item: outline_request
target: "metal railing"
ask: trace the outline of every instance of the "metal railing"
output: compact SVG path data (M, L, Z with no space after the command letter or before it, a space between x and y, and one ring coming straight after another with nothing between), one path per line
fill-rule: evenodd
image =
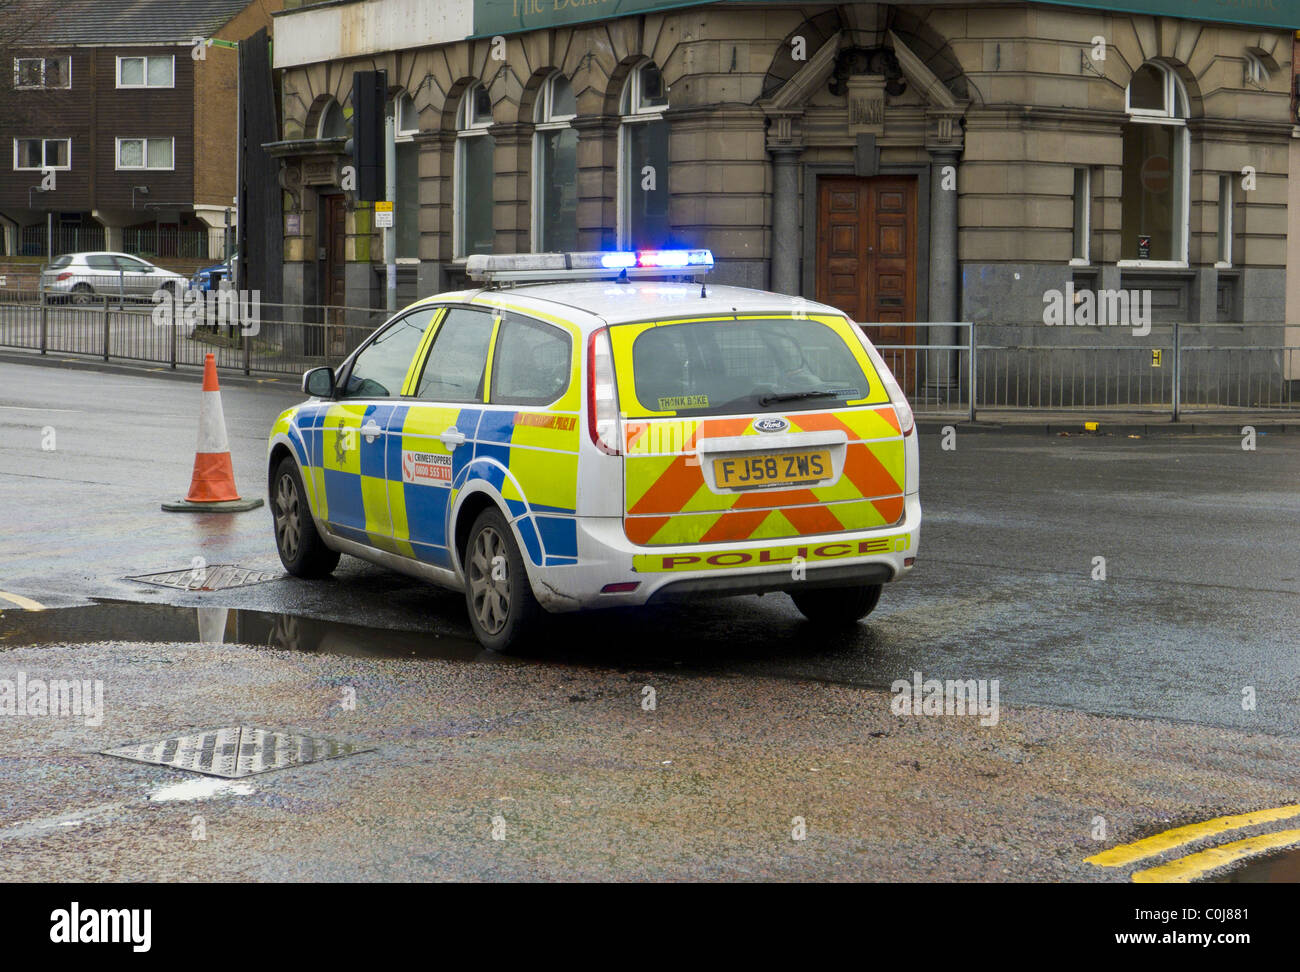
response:
M206 353L214 353L219 370L296 376L313 367L338 365L388 317L383 310L334 306L310 306L257 303L255 320L219 307L214 298L190 308L183 303L170 306L103 295L88 304L54 303L33 292L26 300L16 299L13 291L0 291L0 347L25 349L45 354L83 355L104 360L138 361L177 367L202 366Z
M1167 412L1176 420L1186 411L1300 409L1300 345L1287 343L1283 324L1158 324L1140 338L1117 328L1054 328L958 322L860 325L895 374L918 415L976 417L981 409L1120 409ZM193 304L155 305L151 294L96 294L88 304L66 302L67 294L42 294L34 278L26 286L0 285L0 346L34 351L179 366L200 366L207 352L215 353L219 369L294 376L312 367L337 365L389 316L384 310L358 307L247 303L217 304L214 295Z
M111 249L146 258L172 258L219 262L225 259L228 232L222 228L184 230L167 226L122 228L120 245ZM57 256L71 253L103 251L110 249L105 228L94 224L55 225L53 229L53 247L47 243L48 231L45 223L23 226L19 231L16 254L20 256Z
M1135 337L1128 328L1075 328L959 322L859 325L897 376L917 414L964 415L973 422L981 409L1120 409L1168 412L1175 421L1187 410L1300 410L1300 344L1288 343L1286 325L1274 323L1178 323L1152 326L1147 334ZM916 343L903 343L904 329L914 329Z

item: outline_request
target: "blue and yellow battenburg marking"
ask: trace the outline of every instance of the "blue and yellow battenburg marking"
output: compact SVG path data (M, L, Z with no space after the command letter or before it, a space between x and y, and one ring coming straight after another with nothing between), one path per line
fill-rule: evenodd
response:
M449 515L460 491L476 480L485 481L501 494L520 532L527 555L538 566L572 565L577 563L576 492L579 426L577 413L402 402L396 403L315 403L300 407L287 433L303 467L314 510L341 537L445 568L452 567ZM465 443L452 451L438 437L453 426L467 437Z

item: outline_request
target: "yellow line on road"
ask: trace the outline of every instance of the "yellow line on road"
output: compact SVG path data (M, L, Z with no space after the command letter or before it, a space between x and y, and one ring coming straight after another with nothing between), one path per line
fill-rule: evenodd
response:
M1282 807L1216 818L1172 829L1132 843L1113 847L1084 859L1088 863L1105 867L1118 867L1150 857L1172 848L1223 832L1294 817L1300 815L1300 805L1289 805Z
M1132 876L1133 883L1188 883L1212 870L1245 858L1275 849L1300 844L1300 829L1293 829L1239 840L1184 857L1159 866L1135 872Z
M42 611L46 608L40 603L18 595L0 591L0 598L7 600L16 605L29 611Z

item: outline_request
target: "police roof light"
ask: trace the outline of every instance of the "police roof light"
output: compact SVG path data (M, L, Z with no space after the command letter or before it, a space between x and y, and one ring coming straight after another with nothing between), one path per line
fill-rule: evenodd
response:
M472 254L466 261L466 274L473 280L485 282L598 279L616 277L682 275L696 276L707 272L714 267L713 254L707 249L691 250L659 250L522 254Z

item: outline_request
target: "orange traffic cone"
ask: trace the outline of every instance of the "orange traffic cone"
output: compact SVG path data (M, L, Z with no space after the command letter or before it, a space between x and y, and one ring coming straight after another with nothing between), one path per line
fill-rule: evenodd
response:
M221 401L214 354L208 353L205 359L202 398L200 407L198 443L189 493L183 500L161 504L164 511L223 511L234 512L254 509L264 504L261 498L244 500L239 496L235 483Z

